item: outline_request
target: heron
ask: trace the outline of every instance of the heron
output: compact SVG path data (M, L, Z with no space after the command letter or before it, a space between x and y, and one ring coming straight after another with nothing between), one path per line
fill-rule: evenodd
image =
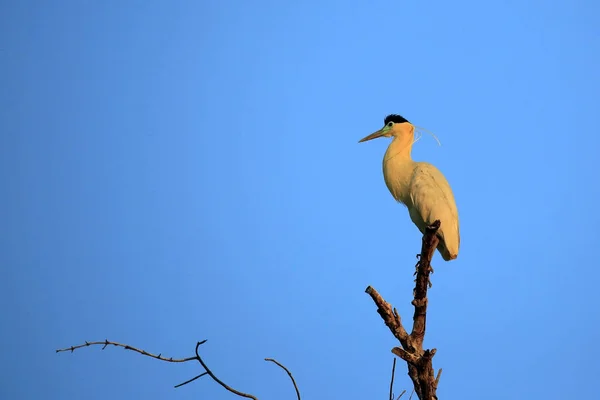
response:
M411 152L414 141L415 126L399 114L391 114L384 118L384 126L377 131L361 139L359 143L382 137L393 138L383 158L383 173L385 182L389 191L396 201L405 205L408 209L410 218L423 235L427 226L440 219L441 225L437 233L439 240L437 249L446 262L457 258L460 245L459 221L457 208L451 187L442 173L434 165L424 162L416 162L411 159Z

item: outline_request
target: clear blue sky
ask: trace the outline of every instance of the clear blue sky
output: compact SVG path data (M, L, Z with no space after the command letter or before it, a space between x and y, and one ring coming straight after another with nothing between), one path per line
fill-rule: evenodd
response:
M0 230L3 380L0 399L229 399L233 397L207 378L176 390L172 386L201 372L199 364L171 365L117 349L86 348L73 354L54 354L54 349L90 340L116 340L175 357L192 355L196 340L209 339L200 351L216 374L231 385L265 399L293 399L295 395L286 374L262 358L272 356L292 369L305 399L387 397L394 341L363 289L371 284L410 321L413 265L421 240L404 207L394 202L383 182L381 162L388 140L357 144L359 139L382 126L384 115L396 112L437 134L443 147L427 136L414 146L413 157L439 166L452 185L460 212L462 243L460 258L447 264L435 255L426 346L439 348L433 366L444 368L438 394L441 399L543 399L594 398L597 394L600 324L598 279L599 179L600 7L594 1L304 1L11 1L0 4ZM401 363L395 392L412 387Z

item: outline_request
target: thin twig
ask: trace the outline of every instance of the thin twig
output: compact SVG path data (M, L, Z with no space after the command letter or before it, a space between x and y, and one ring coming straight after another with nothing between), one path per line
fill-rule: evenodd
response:
M274 359L270 358L265 358L265 361L269 361L274 363L284 370L287 373L291 380L295 389L297 396L297 400L301 400L301 398L300 393L294 378L290 371L283 365Z
M406 392L406 390L403 390L397 398L396 400L399 400Z
M411 395L410 395L408 400L412 400L413 395L415 392L414 387L412 391L411 390Z
M395 356L393 359L393 363L392 370L390 386L389 393L389 398L390 400L394 400L393 388L395 372L396 360Z
M174 388L178 388L192 382L197 379L203 376L208 374L209 373L205 372L180 384L174 386Z
M442 372L442 368L440 368L437 375L435 382L435 387L437 388Z
M232 388L226 384L216 377L203 361L198 352L198 347L206 341L202 341L197 343L195 350L196 358L200 363L205 370L212 379L219 384L224 388L232 393L242 397L250 398L254 400L259 400L255 396L242 392L236 390Z
M205 370L205 372L196 376L195 377L175 386L177 388L185 385L205 375L209 375L213 380L229 391L239 396L249 398L254 400L258 400L255 396L235 390L217 378L207 366L201 358L198 352L198 347L206 342L205 340L196 343L195 356L181 359L176 359L163 357L161 354L156 355L135 347L106 340L101 342L85 342L84 344L56 350L57 353L69 351L72 352L77 349L96 345L102 345L104 350L109 345L111 345L133 351L143 355L163 361L177 363L192 361L198 361Z
M146 356L167 362L179 363L191 361L196 360L196 357L191 357L180 359L173 359L172 357L168 358L164 357L160 354L156 355L148 352L144 350L133 347L128 345L110 341L106 340L104 341L90 342L86 342L83 344L62 349L57 349L56 353L69 351L73 352L75 350L80 348L85 347L96 345L103 345L102 350L104 350L108 345L112 345L117 347L121 347L126 350L130 350Z

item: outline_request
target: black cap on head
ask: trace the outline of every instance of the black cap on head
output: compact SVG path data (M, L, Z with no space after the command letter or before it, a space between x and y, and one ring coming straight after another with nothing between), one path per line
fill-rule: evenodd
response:
M386 125L390 122L399 123L410 122L400 115L396 114L391 114L387 116L386 116L384 120L384 125Z

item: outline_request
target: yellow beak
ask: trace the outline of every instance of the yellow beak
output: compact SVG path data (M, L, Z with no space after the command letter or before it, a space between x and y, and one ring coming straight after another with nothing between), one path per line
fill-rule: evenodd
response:
M381 137L385 135L387 131L385 129L381 129L359 140L359 143L367 141Z

